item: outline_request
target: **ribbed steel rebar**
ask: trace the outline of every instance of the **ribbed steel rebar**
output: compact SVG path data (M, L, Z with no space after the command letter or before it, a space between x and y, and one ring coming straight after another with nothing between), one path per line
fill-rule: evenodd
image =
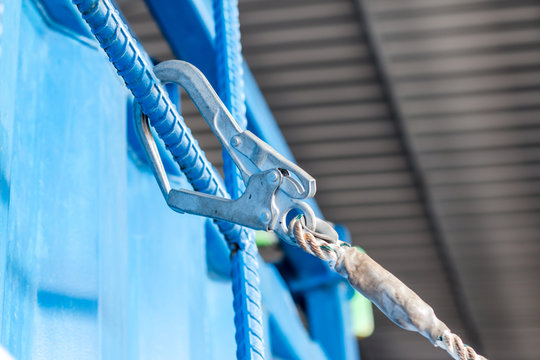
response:
M118 72L141 106L143 112L147 115L158 136L162 139L195 190L219 196L228 197L227 191L222 187L218 177L178 112L155 76L150 65L146 61L136 41L131 35L116 10L108 0L74 0L82 15ZM233 253L232 264L233 285L237 349L238 359L263 359L262 327L258 271L256 248L245 229L237 225L225 222L216 222L229 243L235 244ZM240 184L236 178L236 195L241 189ZM245 108L242 122L245 127Z
M180 115L152 70L152 65L147 63L140 48L112 4L107 0L73 0L95 36L131 92L140 104L143 112L148 116L151 124L165 144L195 190L219 196L228 197L228 193L221 184L217 175ZM225 222L217 222L218 226L227 239L236 239L243 230L240 226Z
M264 359L263 327L262 322L261 297L259 286L257 248L254 241L254 234L252 230L244 229L243 236L231 240L238 249L233 252L232 261L233 294L234 299L237 352L237 359ZM218 83L218 94L240 126L245 129L247 125L245 99L243 79L238 6L237 0L214 0L214 16L216 32L215 48ZM234 198L239 197L245 188L243 181L237 168L228 154L223 152L225 181L228 190Z

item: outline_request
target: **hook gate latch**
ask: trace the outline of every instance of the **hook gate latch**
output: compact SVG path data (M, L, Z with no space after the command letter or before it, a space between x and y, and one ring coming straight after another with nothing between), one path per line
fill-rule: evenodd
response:
M287 214L294 209L303 214L307 226L312 229L316 229L317 219L312 209L303 200L312 198L316 191L315 179L298 166L284 157L269 145L247 130L242 130L202 73L194 66L184 61L170 60L159 64L154 68L155 74L162 83L174 83L182 87L190 97L207 123L238 168L246 187L245 192L236 200L184 189L172 189L162 162L146 115L142 114L141 121L136 121L140 139L147 154L154 174L168 205L176 211L214 218L231 222L258 230L274 230L278 236L287 241L293 241L288 233Z

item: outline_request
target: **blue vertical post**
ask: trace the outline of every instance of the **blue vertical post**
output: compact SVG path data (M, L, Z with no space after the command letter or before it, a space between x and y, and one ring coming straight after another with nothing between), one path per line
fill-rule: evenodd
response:
M254 240L254 234L252 230L245 229L239 236L230 242L232 253L232 274L236 332L237 354L237 359L263 359L264 355L261 298L259 287L259 274L257 256L257 250ZM218 90L220 97L242 129L246 129L247 125L240 37L237 0L214 0L214 14L216 37L215 41ZM233 198L238 198L245 188L241 175L229 155L223 151L225 182L227 189Z

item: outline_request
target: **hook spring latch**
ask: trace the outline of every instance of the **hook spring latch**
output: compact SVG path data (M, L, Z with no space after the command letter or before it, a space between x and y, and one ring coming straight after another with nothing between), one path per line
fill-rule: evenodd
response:
M137 129L160 188L169 206L176 211L208 217L231 222L258 230L272 230L285 241L294 242L288 232L287 215L290 211L295 210L303 214L306 226L311 229L317 229L317 219L312 209L303 201L313 197L316 191L315 179L297 165L283 157L267 144L248 130L242 130L227 109L204 76L195 66L182 61L172 60L161 63L154 68L156 76L164 83L174 83L182 87L191 98L201 114L238 168L246 187L245 192L235 200L184 189L172 189L159 154L146 116L142 115L141 121L137 123Z

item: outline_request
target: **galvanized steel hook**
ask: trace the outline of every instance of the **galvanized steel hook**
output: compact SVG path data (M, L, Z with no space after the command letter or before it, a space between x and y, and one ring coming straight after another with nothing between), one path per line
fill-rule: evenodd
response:
M246 186L244 194L235 200L183 189L172 189L158 152L146 115L142 115L142 120L136 125L144 147L149 157L155 177L169 206L175 210L232 222L258 230L273 230L284 240L292 242L288 233L287 214L294 209L304 214L307 229L317 229L317 219L312 209L301 200L312 198L316 190L315 180L305 171L278 153L271 147L249 131L242 131L202 73L192 65L183 61L171 60L155 66L155 74L164 83L172 82L182 86L191 98L205 120L239 169Z

